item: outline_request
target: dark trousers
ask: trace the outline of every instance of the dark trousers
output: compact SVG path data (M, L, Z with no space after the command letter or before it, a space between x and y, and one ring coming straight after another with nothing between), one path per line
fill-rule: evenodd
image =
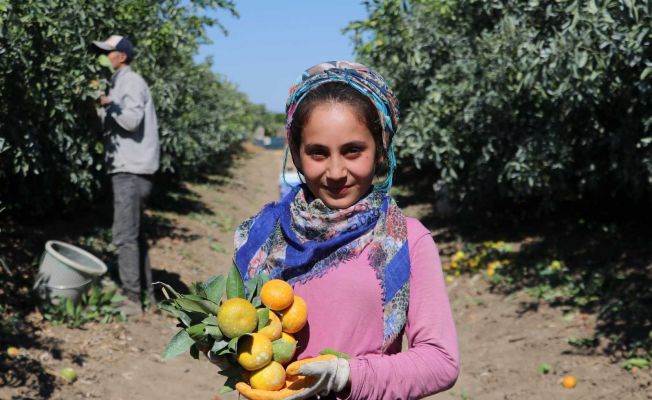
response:
M128 173L117 173L112 175L112 182L114 210L112 231L113 237L113 244L117 247L119 274L123 289L130 293L140 295L141 291L145 291L148 295L152 293L152 282L151 267L148 254L148 246L143 233L142 225L143 213L152 188L152 177L148 175L140 175Z

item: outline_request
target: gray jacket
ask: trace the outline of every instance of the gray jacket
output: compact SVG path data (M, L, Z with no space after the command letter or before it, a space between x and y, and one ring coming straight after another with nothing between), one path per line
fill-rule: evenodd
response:
M112 102L108 107L98 110L103 122L106 139L105 145L106 155L110 173L126 172L136 174L154 174L159 168L160 149L157 120L152 97L146 83L141 76L134 72L128 65L116 71L111 80L111 87L107 96Z

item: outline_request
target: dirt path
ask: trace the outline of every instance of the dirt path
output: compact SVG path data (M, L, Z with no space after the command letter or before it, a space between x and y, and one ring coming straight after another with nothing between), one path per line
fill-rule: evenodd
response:
M462 373L455 387L440 398L499 400L525 399L532 400L599 400L624 399L633 400L652 399L652 379L649 371L632 374L603 356L585 354L568 344L569 337L584 338L592 337L594 324L593 316L577 313L566 317L558 310L535 302L523 292L506 297L489 293L488 285L479 274L474 277L460 279L449 285L449 293L458 329L462 363ZM577 388L570 390L563 388L559 382L568 372L578 379ZM538 372L537 367L544 362L550 364L552 371L545 375Z
M490 293L487 284L480 276L458 279L448 285L458 328L462 360L462 373L455 388L435 398L504 400L513 399L652 399L652 380L648 371L631 374L604 357L582 354L567 343L569 337L588 337L592 332L593 318L579 314L562 318L561 311L531 303L528 297L520 293L507 297ZM222 383L211 364L204 360L196 361L187 356L181 356L163 364L160 356L167 341L176 331L172 319L152 313L125 323L90 326L82 331L44 325L41 335L58 343L62 354L35 354L52 374L62 367L75 364L80 377L74 384L61 386L47 399L92 399L115 400L140 399L213 399ZM276 198L278 173L281 165L281 153L261 150L251 147L245 157L237 161L233 176L226 178L213 177L201 184L185 184L186 192L170 196L169 211L150 211L150 218L158 227L165 226L169 233L153 242L151 253L156 278L181 287L211 275L225 272L230 263L233 229L239 221L255 213L263 204ZM43 398L17 389L0 388L0 398L15 399ZM578 387L572 390L563 389L558 382L567 371L578 377ZM537 366L544 361L553 367L545 376L537 372ZM231 394L222 397L226 399L238 398Z

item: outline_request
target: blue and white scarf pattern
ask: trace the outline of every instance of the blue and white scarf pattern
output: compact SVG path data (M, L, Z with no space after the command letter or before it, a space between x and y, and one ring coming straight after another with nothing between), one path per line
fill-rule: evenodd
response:
M386 192L374 190L347 209L331 209L318 198L310 201L306 198L307 186L297 186L280 201L266 205L256 216L242 223L236 230L235 243L235 261L242 276L246 280L264 271L274 278L284 279L291 284L299 282L304 283L316 277L322 276L346 261L359 256L368 245L368 261L374 270L382 288L382 301L384 314L383 351L399 337L406 323L409 294L410 263L408 250L406 218L395 202Z

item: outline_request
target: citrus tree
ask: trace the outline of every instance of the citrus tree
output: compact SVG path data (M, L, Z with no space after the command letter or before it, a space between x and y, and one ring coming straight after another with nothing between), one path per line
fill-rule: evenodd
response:
M353 33L359 58L380 71L397 91L403 113L403 124L397 139L399 157L403 166L417 166L436 188L446 188L450 197L467 206L491 207L497 204L529 202L550 208L568 201L587 200L603 203L612 200L621 204L644 204L652 193L652 11L646 0L597 0L583 1L533 0L527 1L505 0L366 0L369 18L349 25L348 30Z
M162 171L173 176L184 176L195 172L228 153L253 127L257 115L266 111L255 107L234 85L212 72L209 63L196 63L192 60L200 44L207 41L206 30L208 26L219 25L219 21L205 16L207 10L220 9L237 15L232 2L225 0L130 0L118 2L106 0L0 0L0 99L0 191L4 206L14 209L23 207L38 213L97 197L105 180L102 134L95 113L99 91L105 88L111 71L100 63L89 45L94 40L102 40L112 34L126 35L135 43L136 55L132 65L147 81L153 94L159 123L162 151Z

